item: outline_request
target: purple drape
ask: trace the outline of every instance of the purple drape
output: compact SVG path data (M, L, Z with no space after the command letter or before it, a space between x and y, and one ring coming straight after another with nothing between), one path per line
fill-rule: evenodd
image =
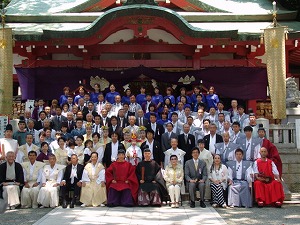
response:
M235 98L247 100L252 99L266 99L267 76L266 69L262 68L239 67L209 68L199 70L179 72L167 72L141 66L121 71L108 71L97 69L69 68L16 68L17 73L22 92L22 99L33 99L40 98L49 99L58 98L62 93L63 86L68 86L72 89L76 89L79 85L78 80L86 80L89 86L90 76L96 76L103 77L116 85L117 89L121 90L122 86L134 80L142 74L159 82L163 82L182 85L182 83L178 83L179 79L187 75L195 77L195 81L190 84L199 84L201 79L206 87L214 86L218 93L223 96L229 98Z

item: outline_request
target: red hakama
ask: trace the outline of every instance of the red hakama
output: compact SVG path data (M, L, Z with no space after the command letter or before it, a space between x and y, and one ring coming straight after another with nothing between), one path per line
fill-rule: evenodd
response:
M269 205L278 202L282 203L284 199L284 194L282 184L274 179L274 175L272 171L272 161L268 159L267 161L264 161L260 159L257 159L257 166L259 173L271 179L270 183L265 183L261 181L257 180L256 179L254 183L255 193L255 197L257 202L264 202L264 205Z
M106 175L105 173L107 190L108 192L110 187L118 191L121 191L126 189L130 189L131 193L132 196L135 202L137 201L137 195L139 186L135 171L135 167L133 166L129 163L125 161L124 162L120 162L116 161L111 164L109 168L106 169ZM117 183L112 183L112 179L117 181ZM128 183L124 183L127 179Z

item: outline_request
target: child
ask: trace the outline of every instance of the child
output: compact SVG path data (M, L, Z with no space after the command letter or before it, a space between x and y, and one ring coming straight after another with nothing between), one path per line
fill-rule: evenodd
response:
M131 145L126 151L126 155L127 161L131 163L133 166L137 166L138 163L142 161L142 152L140 148L140 147L137 146L137 139L135 134L132 134Z
M93 151L93 141L91 140L86 140L84 146L85 150L84 148L84 163L87 164L89 162L91 154Z

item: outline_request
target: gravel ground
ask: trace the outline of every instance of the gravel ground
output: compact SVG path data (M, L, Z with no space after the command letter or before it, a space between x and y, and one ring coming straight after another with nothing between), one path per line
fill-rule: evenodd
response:
M275 208L269 207L259 208L255 207L250 209L240 208L229 209L217 208L216 210L225 221L229 225L252 224L250 225L257 224L272 224L277 225L300 224L300 204L285 204L280 208Z
M45 215L53 209L49 208L45 208L43 209L23 209L9 210L5 212L6 213L0 215L0 225L8 225L12 224L17 225L29 225L34 223Z

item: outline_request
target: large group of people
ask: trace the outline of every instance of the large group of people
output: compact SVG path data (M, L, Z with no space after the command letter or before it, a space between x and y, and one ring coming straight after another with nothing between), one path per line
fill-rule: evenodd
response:
M171 208L179 208L182 194L188 193L191 208L197 207L195 203L198 198L200 207L206 208L206 201L210 201L213 207L252 207L253 196L259 207L270 205L281 207L284 197L281 181L282 163L276 147L266 137L266 130L256 122L255 113L245 114L245 107L238 104L237 100L231 100L231 108L227 111L223 110L225 106L211 86L206 96L200 92L200 87L194 87L194 94L188 95L185 88L180 88L180 96L176 97L172 95L172 88L167 88L165 97L161 95L158 87L154 88L154 95L148 94L142 86L139 95L133 95L130 89L126 89L124 97L120 95L111 83L109 92L105 94L100 92L100 87L97 83L94 88L95 92L89 94L80 86L78 95L72 96L68 87L63 88L64 94L57 100L52 100L51 106L46 105L43 99L37 100L33 112L26 111L18 123L18 129L14 133L12 126L8 124L5 131L5 137L0 139L0 194L8 203L8 208L13 209L21 204L21 208L56 207L61 204L63 208L73 208L79 201L82 207L114 206L160 206L165 202L170 202ZM195 195L199 192L200 196Z

